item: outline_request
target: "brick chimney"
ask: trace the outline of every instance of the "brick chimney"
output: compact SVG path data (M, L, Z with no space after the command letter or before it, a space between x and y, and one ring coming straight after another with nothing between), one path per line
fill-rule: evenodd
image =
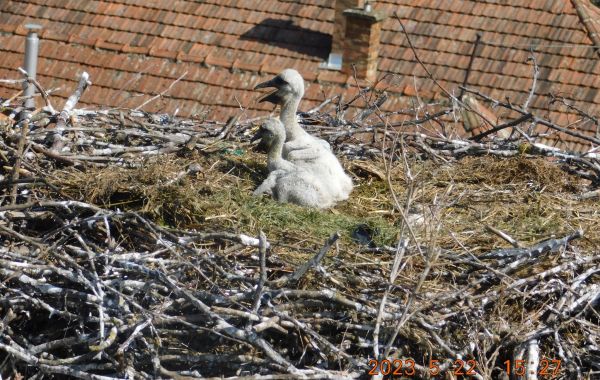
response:
M343 55L344 50L344 46L346 26L346 17L343 13L345 10L355 8L364 8L364 0L335 0L334 27L332 42L331 55L336 54Z
M345 19L345 30L342 59L342 72L352 76L354 72L352 65L356 67L356 74L358 78L372 81L376 80L377 72L378 54L380 45L381 29L382 22L386 17L383 13L372 9L368 2L364 7L347 9L342 12ZM337 2L341 0L336 0L336 13L337 11Z

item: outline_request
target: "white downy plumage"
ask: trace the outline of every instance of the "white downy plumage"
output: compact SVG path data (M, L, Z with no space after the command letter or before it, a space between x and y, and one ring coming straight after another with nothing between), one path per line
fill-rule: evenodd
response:
M322 185L318 179L310 172L289 161L283 159L282 154L285 138L285 132L284 127L280 121L276 119L267 119L262 127L270 136L271 143L268 154L268 165L269 175L254 192L254 195L259 195L264 193L271 194L277 201L287 203L292 203L308 207L325 208L334 204L333 200L327 192L322 190Z
M285 128L286 141L283 147L283 158L312 173L321 183L320 187L325 191L334 202L347 199L353 187L352 180L344 171L338 160L331 151L328 143L307 133L299 124L296 118L296 113L301 99L304 94L304 81L302 77L295 69L286 69L272 79L257 85L254 89L270 87L275 87L274 91L263 96L260 101L268 101L281 106L280 119Z

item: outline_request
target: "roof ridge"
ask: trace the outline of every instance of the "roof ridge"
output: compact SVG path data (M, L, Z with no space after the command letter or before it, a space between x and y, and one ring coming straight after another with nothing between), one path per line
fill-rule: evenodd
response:
M572 3L578 15L580 20L586 29L586 33L593 43L595 47L594 51L595 50L600 58L600 23L598 25L596 19L600 18L600 12L596 10L590 8L581 0L571 0ZM591 15L595 14L596 18Z

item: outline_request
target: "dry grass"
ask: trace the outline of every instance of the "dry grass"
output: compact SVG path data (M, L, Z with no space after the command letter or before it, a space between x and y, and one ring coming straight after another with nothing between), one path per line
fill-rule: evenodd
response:
M378 245L394 245L401 216L394 208L388 185L381 177L385 170L382 162L366 161L347 161L343 164L353 176L356 186L349 200L330 210L320 211L276 202L267 197L257 198L250 194L265 176L265 155L244 144L182 156L167 156L148 160L139 168L129 169L116 167L88 168L85 173L74 169L56 171L55 182L71 197L107 208L138 211L165 226L206 231L226 230L254 234L262 229L279 247L278 252L293 262L300 262L310 255L310 248L300 255L297 246L317 248L327 236L338 229L342 234L338 253L353 256L361 247L353 240L353 231L360 225L366 225L375 231L374 242ZM440 204L435 212L442 216L438 245L445 249L461 252L463 246L481 252L508 246L506 242L485 229L486 225L500 229L526 246L558 234L562 236L581 227L585 232L597 231L600 227L600 204L594 200L577 201L575 195L585 190L586 182L564 171L554 163L541 158L520 157L505 159L485 157L468 157L449 164L411 159L409 163L414 174L416 186L415 201L411 214L418 237L424 238L427 232L423 227L432 213L433 202ZM402 197L406 190L403 169L398 164L391 169L391 182L397 194ZM175 183L167 184L193 163L201 164L202 170ZM599 249L600 240L596 233L587 233L586 238L576 243L590 249ZM381 256L369 258L379 262Z

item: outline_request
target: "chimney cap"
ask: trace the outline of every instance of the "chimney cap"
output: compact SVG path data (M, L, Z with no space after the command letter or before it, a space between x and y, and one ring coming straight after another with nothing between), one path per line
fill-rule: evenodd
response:
M33 23L29 23L24 25L25 29L32 31L34 31L42 29L42 26L38 24Z
M374 23L382 21L387 18L386 14L380 11L376 10L367 10L360 8L353 8L349 9L343 10L343 14L347 17L353 17L365 19L370 21Z

